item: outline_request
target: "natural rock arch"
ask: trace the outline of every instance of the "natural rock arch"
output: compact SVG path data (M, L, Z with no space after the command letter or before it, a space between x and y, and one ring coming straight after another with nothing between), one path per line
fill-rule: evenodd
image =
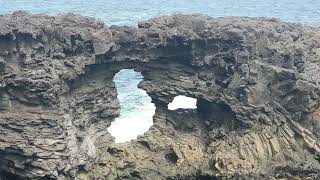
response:
M284 176L298 172L304 177L313 177L319 170L319 124L318 115L319 109L318 62L320 55L318 50L320 42L319 29L275 21L274 19L229 17L216 19L204 16L189 16L181 15L161 17L139 24L138 28L122 27L113 26L109 28L91 18L71 14L55 17L18 12L11 15L0 16L0 104L0 155L0 170L19 177L67 179L86 177L125 178L143 178L148 179L156 177L170 179L225 176ZM145 135L126 145L115 145L106 129L119 113L119 106L113 78L118 70L132 68L142 73L145 79L138 85L148 93L156 107L153 125ZM170 111L166 107L175 97L180 94L198 99L198 110ZM222 114L218 118L215 112Z

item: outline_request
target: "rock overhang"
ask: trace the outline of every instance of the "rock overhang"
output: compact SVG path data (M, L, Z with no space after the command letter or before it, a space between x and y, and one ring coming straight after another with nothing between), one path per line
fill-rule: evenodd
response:
M109 28L94 19L71 14L54 17L43 15L33 15L23 12L17 12L11 15L0 16L0 84L1 114L0 122L2 134L0 160L5 166L1 170L23 177L49 177L56 178L82 176L94 177L100 175L93 173L99 170L109 172L106 177L116 178L137 177L146 178L159 161L164 165L158 169L161 178L199 176L199 172L206 176L231 175L258 175L266 174L270 176L287 171L311 172L310 176L319 169L319 163L314 156L320 152L317 131L320 127L318 122L319 88L316 77L319 57L319 29L265 18L234 17L214 18L198 15L179 15L159 17L139 24L138 28L113 26ZM116 72L125 68L132 68L141 72L145 78L138 86L149 94L156 106L155 124L148 133L124 147L114 145L110 134L105 130L119 113L119 105L114 84L112 80ZM198 99L200 105L199 114L188 112L168 112L167 105L175 96L181 94ZM278 172L277 166L284 167L297 163L304 164L310 168L294 167ZM282 163L274 163L282 158Z

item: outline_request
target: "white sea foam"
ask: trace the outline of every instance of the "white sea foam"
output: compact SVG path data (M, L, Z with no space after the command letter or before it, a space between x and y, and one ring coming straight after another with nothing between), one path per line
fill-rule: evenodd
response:
M115 138L115 142L118 143L123 143L137 138L138 135L141 135L148 131L151 126L152 126L153 122L152 117L154 113L154 109L153 111L142 112L138 112L134 111L129 113L124 116L121 116L115 120L112 124L108 129L108 130Z
M153 116L155 112L155 107L150 98L145 91L137 88L138 83L144 78L139 72L134 72L132 69L130 70L125 69L116 74L114 80L116 85L121 108L120 116L115 119L111 124L108 130L115 139L115 143L123 143L137 138L137 136L145 133L152 126L153 122Z
M178 95L180 96L176 96L170 104L169 102L168 109L171 110L175 110L180 108L185 109L196 109L197 107L197 99L189 97L184 96L182 95Z

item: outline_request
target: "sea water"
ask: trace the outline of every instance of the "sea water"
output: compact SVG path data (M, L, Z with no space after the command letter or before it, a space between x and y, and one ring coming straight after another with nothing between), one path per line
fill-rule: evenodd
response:
M0 14L11 13L18 10L23 10L35 13L43 13L53 15L70 12L89 16L97 18L103 21L108 25L123 25L136 26L138 21L146 20L155 16L175 14L181 13L186 14L194 14L198 13L216 17L221 16L262 16L278 18L285 21L298 22L311 25L320 25L320 0L0 0Z
M136 139L138 135L140 135L147 131L153 123L153 116L155 112L155 107L153 103L151 103L151 99L144 90L137 88L138 84L144 79L140 72L136 72L132 69L123 69L115 75L114 79L113 79L116 85L118 95L117 96L120 102L121 109L120 112L120 116L115 119L111 124L108 130L115 138L115 143L122 143L132 139Z
M7 14L19 10L24 10L33 13L42 13L52 15L62 14L70 12L80 14L97 18L109 25L120 25L137 26L138 22L157 16L175 14L203 14L215 17L226 16L249 16L253 17L257 16L274 17L285 21L302 23L308 25L319 26L320 22L320 0L222 0L129 0L96 0L92 1L86 0L0 0L0 14ZM122 70L116 76L114 80L116 84L121 108L121 115L112 124L108 130L116 137L116 142L124 142L131 139L136 138L137 135L147 131L152 124L152 118L155 108L151 101L150 97L142 90L137 88L138 83L143 79L142 74L131 70ZM180 104L187 104L185 102Z

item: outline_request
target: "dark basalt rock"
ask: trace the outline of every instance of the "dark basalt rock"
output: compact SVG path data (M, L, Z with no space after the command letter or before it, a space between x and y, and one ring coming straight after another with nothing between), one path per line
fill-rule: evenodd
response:
M22 12L17 12L11 15L0 16L0 171L1 177L13 177L25 179L104 179L215 179L221 176L250 178L254 177L265 178L319 177L320 129L319 89L320 29L296 24L279 22L273 19L238 17L212 18L205 16L180 15L159 17L139 24L138 28L113 26L109 28L94 19L71 14L54 17L43 15L33 15ZM137 139L125 144L115 144L107 129L110 124L119 114L119 104L113 78L116 73L123 68L132 68L143 73L144 80L138 85L149 94L156 106L153 125L147 133ZM198 110L169 111L166 106L177 94L198 98Z

